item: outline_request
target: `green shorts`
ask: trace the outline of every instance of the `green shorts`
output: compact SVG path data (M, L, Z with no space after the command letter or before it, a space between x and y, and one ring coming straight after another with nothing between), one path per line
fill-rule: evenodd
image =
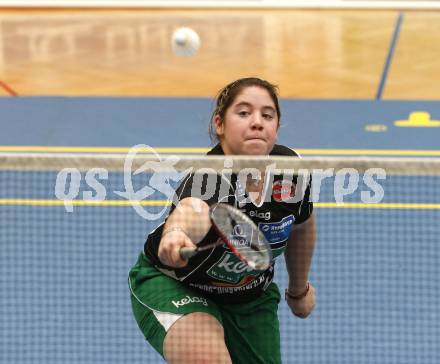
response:
M184 315L193 312L205 312L215 317L223 325L225 336L225 342L234 364L252 363L257 364L281 364L279 323L277 312L280 296L279 290L275 283L271 283L265 292L257 299L249 303L232 305L218 304L207 298L201 293L187 287L180 282L169 277L155 269L145 255L141 253L135 266L129 272L129 285L131 293L131 299L134 316L147 341L163 356L163 343L167 332L171 325Z

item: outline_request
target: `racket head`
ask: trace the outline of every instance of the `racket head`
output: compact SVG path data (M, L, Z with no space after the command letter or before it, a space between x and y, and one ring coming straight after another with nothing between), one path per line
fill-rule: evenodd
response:
M213 225L222 240L232 251L241 260L255 270L265 270L270 267L273 258L271 248L264 235L250 218L242 212L231 205L220 203L210 206L210 218Z

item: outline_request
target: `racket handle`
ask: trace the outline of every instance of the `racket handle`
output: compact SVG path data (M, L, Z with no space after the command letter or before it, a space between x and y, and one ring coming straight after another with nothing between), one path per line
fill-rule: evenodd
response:
M196 254L197 252L197 248L188 247L184 247L180 249L180 254L182 258L182 259L186 260L190 258Z

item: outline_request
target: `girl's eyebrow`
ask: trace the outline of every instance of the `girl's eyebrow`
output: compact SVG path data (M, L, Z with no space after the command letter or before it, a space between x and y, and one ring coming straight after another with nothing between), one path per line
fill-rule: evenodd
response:
M245 101L243 101L239 103L234 106L235 107L246 106L250 107L254 106L250 103ZM263 106L263 109L270 109L270 110L275 112L276 111L275 108L269 105L265 105L267 106Z

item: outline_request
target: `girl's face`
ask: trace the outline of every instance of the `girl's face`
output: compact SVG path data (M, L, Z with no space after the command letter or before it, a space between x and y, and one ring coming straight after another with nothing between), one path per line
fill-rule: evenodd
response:
M251 86L243 89L237 96L232 104L226 111L223 121L218 114L214 119L217 134L224 152L227 155L267 155L272 150L277 138L277 132L279 123L275 105L270 95L265 88L255 86Z

